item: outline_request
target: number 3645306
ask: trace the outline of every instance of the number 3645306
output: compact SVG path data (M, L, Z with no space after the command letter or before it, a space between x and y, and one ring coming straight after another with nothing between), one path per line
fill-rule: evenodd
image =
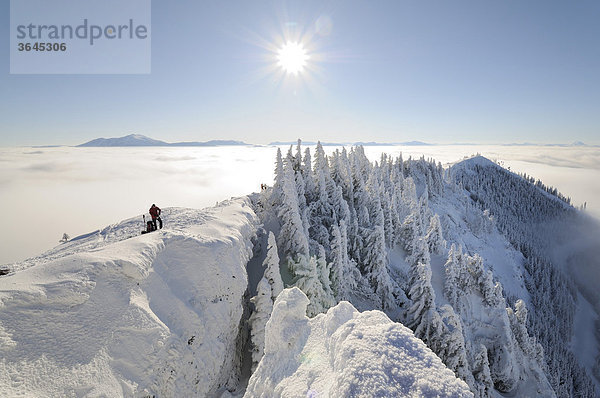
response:
M39 43L18 43L18 51L66 51L67 47L66 48L66 43Z

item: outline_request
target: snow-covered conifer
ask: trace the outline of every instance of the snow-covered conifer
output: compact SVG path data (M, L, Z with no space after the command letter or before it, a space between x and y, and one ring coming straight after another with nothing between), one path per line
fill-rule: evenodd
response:
M444 266L445 275L444 288L444 293L450 304L455 308L457 307L460 290L458 283L459 277L459 267L457 255L457 250L455 244L452 244L450 249L448 253L448 258Z
M438 354L449 369L453 370L457 377L461 378L470 386L474 386L474 381L473 376L470 370L468 360L465 342L461 323L460 319L451 306L445 305L440 308L441 318L444 324L444 329L442 337L442 351Z
M316 196L316 188L314 180L312 177L312 161L311 154L309 148L306 148L301 168L303 177L305 184L305 196L308 203L310 203L315 200Z
M322 274L324 259L319 259L315 256L310 256L302 268L297 268L295 274L297 275L294 285L301 289L306 295L309 298L310 302L307 308L307 316L312 317L325 311L334 304L334 299L324 288L322 281Z
M262 277L257 286L257 295L251 298L251 302L254 304L255 308L249 319L251 331L252 353L252 369L254 370L264 353L265 341L265 326L270 317L273 308L272 291L271 286L265 277Z
M426 310L414 327L414 332L415 336L422 340L434 353L443 353L444 345L443 335L445 327L439 314L435 308L432 307Z
M287 257L288 262L291 260L296 260L300 257L307 259L309 254L308 241L304 228L298 204L298 199L295 181L293 166L290 162L286 162L284 166L284 174L282 184L282 201L277 212L281 223L281 229L278 238L278 242L281 253Z
M273 233L269 231L267 249L267 254L263 264L265 268L265 272L264 276L270 284L271 290L271 296L273 303L277 295L284 289L279 266L279 259L275 237Z
M491 396L494 390L494 386L490 370L487 349L483 344L479 344L475 350L472 371L475 381L474 393L476 398L486 398Z
M340 226L334 225L332 231L332 242L331 246L332 252L331 279L333 291L338 301L349 299L349 294L356 286L356 281L353 270L354 265L348 257L347 246L348 243L345 220L340 220Z
M493 282L493 276L492 272L488 270L484 272L482 277L480 281L480 289L482 294L484 298L485 303L489 306L493 307L500 308L504 305L505 301L502 295L502 288L500 282Z
M534 340L529 335L527 329L527 321L528 313L527 308L523 300L519 299L515 304L515 308L514 312L510 309L508 309L508 313L512 331L515 339L525 354L531 357L535 356L536 349Z
M387 251L385 245L385 239L383 227L377 224L370 233L365 249L364 261L366 268L366 275L375 291L382 300L382 308L389 309L394 307L395 300L393 294L394 290L394 286L387 269Z
M280 147L278 148L276 158L274 176L274 181L273 190L271 196L271 201L274 206L278 206L281 204L283 192L283 182L284 176L282 156Z
M426 238L430 252L434 254L441 254L446 247L446 243L443 237L441 224L439 216L435 214L430 218L429 225L427 232Z
M317 270L319 273L319 277L324 294L322 299L324 308L326 311L329 307L334 306L337 302L335 299L334 294L332 289L332 285L330 277L331 273L331 264L327 262L325 250L321 245L318 249L317 264Z
M412 253L405 260L410 264L415 265L419 263L428 264L430 263L430 255L429 250L426 239L421 237L416 239L413 243L413 248Z
M415 242L420 238L419 218L417 212L413 211L414 212L409 213L403 221L397 234L398 240L409 254L413 254Z
M471 288L481 292L481 286L483 283L484 276L485 276L483 264L483 260L479 254L475 254L474 256L467 256L466 261L466 268L469 274L469 278L468 285Z
M435 307L435 294L431 282L431 269L429 264L418 263L411 268L409 297L412 302L411 306L408 310L408 326L414 330L420 322L426 312Z
M403 180L402 197L403 203L411 210L416 208L417 204L417 200L416 187L414 181L412 177L408 177Z

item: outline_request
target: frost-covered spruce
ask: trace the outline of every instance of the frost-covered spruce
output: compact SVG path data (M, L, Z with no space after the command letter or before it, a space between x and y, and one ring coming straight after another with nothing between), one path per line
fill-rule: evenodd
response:
M525 303L520 299L515 303L515 307L514 311L510 308L507 309L512 331L518 344L526 355L533 356L535 353L535 342L529 335L527 329L527 322L528 312Z
M264 333L266 324L270 317L275 299L284 288L279 269L279 260L275 238L273 233L269 232L268 239L267 254L263 264L265 268L265 272L257 286L257 295L250 300L255 305L255 310L250 317L249 321L251 329L252 352L253 364L253 371L261 358L264 352L265 337Z
M460 275L459 264L456 246L453 243L448 253L448 258L444 266L445 273L444 290L445 295L452 307L456 308L458 303L458 298L462 291L459 287L459 279Z
M286 161L283 167L283 177L281 183L281 189L282 195L281 202L277 210L277 214L280 220L281 228L278 238L278 244L282 254L291 265L292 271L294 271L294 263L299 261L300 257L304 259L308 258L309 252L308 239L305 233L299 208L294 174L293 165L290 161Z
M431 309L435 309L435 293L431 284L431 269L429 264L418 263L411 268L410 285L409 297L412 302L412 304L408 311L408 326L414 330L419 324L426 313Z
M332 229L332 234L331 253L332 257L331 270L331 276L332 288L337 301L348 300L350 293L356 286L356 281L353 277L353 271L351 268L355 264L351 264L347 251L348 244L345 220L340 220L340 226L334 225Z
M301 258L295 271L296 275L294 285L302 290L310 300L307 309L307 315L311 317L325 311L330 307L335 304L334 299L329 290L324 287L322 283L322 271L326 266L326 262L324 258L319 258L311 256L307 259Z
M270 317L273 308L272 291L270 284L264 276L259 282L257 286L257 295L251 298L251 302L255 305L255 310L249 318L249 323L251 328L252 358L253 364L252 369L254 370L264 353L265 337L265 326Z
M381 300L383 309L389 309L394 307L395 303L395 299L393 295L394 290L394 286L387 270L387 261L385 245L384 231L382 226L376 226L371 232L367 242L364 260L366 264L367 278L369 279L374 290Z
M446 242L443 237L442 229L440 220L439 215L435 214L430 218L428 230L425 237L427 241L430 253L435 254L442 254L442 253L446 247Z
M474 386L474 381L473 376L470 370L465 342L462 328L462 324L460 319L450 305L443 305L440 309L440 315L444 326L442 338L441 351L437 354L440 356L447 367L455 372L456 376L462 379L470 386Z
M473 376L475 380L475 387L473 392L477 398L485 398L490 396L494 390L494 386L489 366L489 362L487 353L487 349L484 345L480 344L475 349L475 353L473 363Z
M413 250L411 254L406 258L407 263L414 265L421 263L424 264L430 264L430 255L429 250L426 239L422 237L414 239L413 246Z
M275 237L273 233L269 231L267 249L267 254L263 264L265 268L265 272L264 276L271 286L271 296L273 303L277 296L284 288L280 273L279 264L280 260L278 255Z

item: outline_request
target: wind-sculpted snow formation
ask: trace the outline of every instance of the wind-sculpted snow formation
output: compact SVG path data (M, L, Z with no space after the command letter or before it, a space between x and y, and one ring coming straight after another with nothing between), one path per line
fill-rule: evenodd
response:
M467 386L442 364L441 360L404 326L393 322L381 311L358 312L350 303L344 301L311 319L305 316L309 300L298 288L285 289L276 299L271 319L267 324L265 354L249 383L245 397L287 397L455 397L473 397Z
M141 223L138 218L125 221L98 232L77 238L38 258L17 266L19 271L0 279L0 397L24 396L47 397L71 396L106 397L133 396L186 397L211 395L225 385L236 386L240 363L238 333L243 311L243 297L247 287L246 264L251 254L251 238L256 230L256 217L246 199L235 199L206 210L165 209L163 217L167 226L163 230L140 236Z
M523 241L515 240L513 236L531 236L531 231L512 227L505 221L514 215L513 224L523 222L522 215L529 211L544 220L553 207L576 214L566 198L554 190L509 172L479 156L446 169L432 160L392 158L384 154L378 162L369 162L361 147L338 150L327 156L320 144L313 153L299 145L291 148L285 157L278 151L273 188L253 197L257 215L276 236L284 284L301 288L308 298L307 312L310 317L322 313L345 299L361 310L382 309L392 320L405 324L460 378L466 382L476 397L497 396L501 393L517 396L595 396L592 366L582 367L582 361L569 346L569 340L579 338L574 330L576 288L570 278L561 274L559 265L549 265L543 272L536 264L545 258L531 256ZM588 341L595 342L588 351L597 353L592 312L583 315ZM510 202L493 204L482 191L492 198L496 195L510 197ZM498 180L489 168L505 173L504 179ZM528 191L509 191L515 186L524 185Z

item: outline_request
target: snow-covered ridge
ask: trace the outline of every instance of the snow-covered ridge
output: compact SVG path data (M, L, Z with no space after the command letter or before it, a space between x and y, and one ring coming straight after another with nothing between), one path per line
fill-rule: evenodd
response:
M309 299L297 288L285 289L277 298L270 321L267 323L265 355L249 382L245 397L413 397L473 397L467 385L442 364L441 360L404 326L393 322L381 311L358 312L349 302L342 302L310 320L306 315Z
M166 215L164 230L140 236L129 237L141 224L129 221L79 239L50 253L53 259L24 267L19 272L0 278L0 396L16 396L21 394L40 397L73 396L205 396L214 393L223 386L235 384L240 358L236 357L238 332L243 310L243 297L247 287L246 264L250 256L257 220L246 199L235 199L206 210L173 211Z

